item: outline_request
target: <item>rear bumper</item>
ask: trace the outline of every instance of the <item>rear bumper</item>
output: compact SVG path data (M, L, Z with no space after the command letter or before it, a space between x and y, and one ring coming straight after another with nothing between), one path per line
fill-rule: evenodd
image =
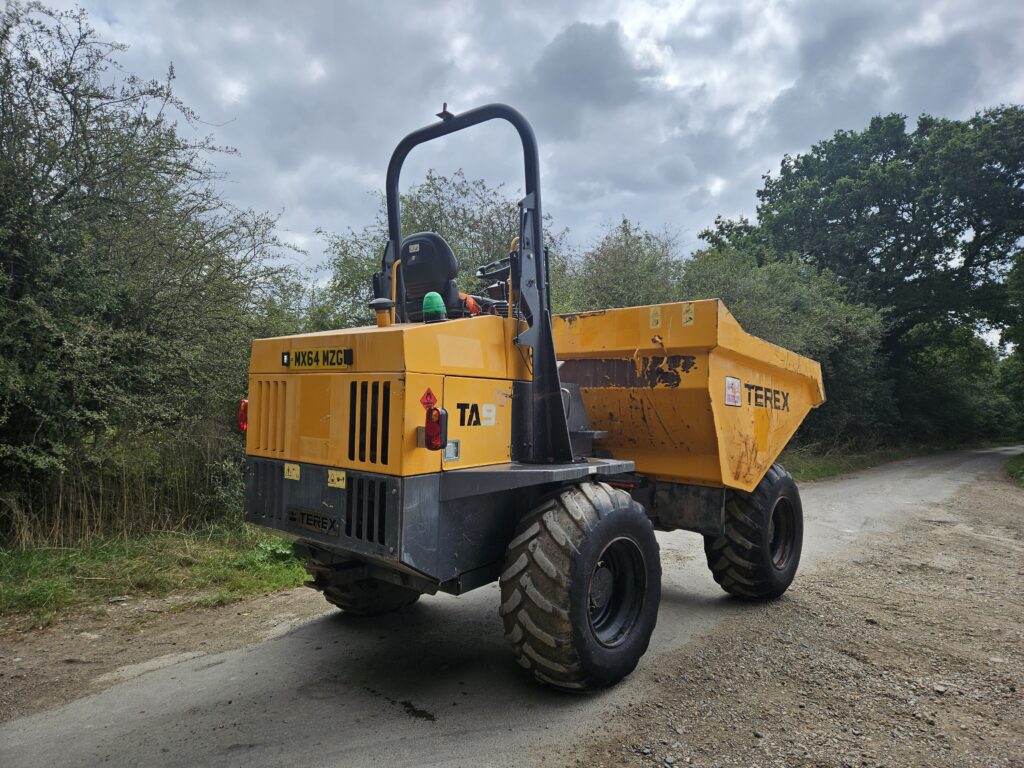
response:
M633 470L632 462L595 459L563 465L531 465L509 464L403 477L335 469L322 466L249 456L246 460L245 520L291 534L339 555L429 580L445 591L459 593L497 579L505 552L520 517L533 507L543 493L562 484Z
M359 560L383 570L420 577L441 590L457 594L495 580L499 574L506 544L512 538L516 522L532 496L510 490L468 499L441 499L440 473L403 477L345 470L345 488L329 482L331 469L317 465L298 463L298 479L287 479L283 460L247 457L245 515L248 522L289 533L343 558Z
M401 478L360 472L344 472L344 488L329 482L329 468L317 465L288 463L290 467L298 467L298 478L289 480L285 475L285 461L248 456L246 463L245 517L249 522L283 531L324 545L333 550L349 552L380 561L397 564L399 560L399 513L401 501Z

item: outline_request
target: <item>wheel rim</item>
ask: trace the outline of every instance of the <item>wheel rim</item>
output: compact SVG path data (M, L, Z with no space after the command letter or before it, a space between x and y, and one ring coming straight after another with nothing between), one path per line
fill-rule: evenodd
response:
M794 550L796 525L795 520L795 512L792 505L787 498L779 498L774 506L769 526L769 550L774 567L781 570L787 566Z
M636 543L625 537L613 541L605 547L591 575L588 591L589 625L592 633L598 642L607 647L613 647L623 643L635 624L642 608L646 582L643 555Z

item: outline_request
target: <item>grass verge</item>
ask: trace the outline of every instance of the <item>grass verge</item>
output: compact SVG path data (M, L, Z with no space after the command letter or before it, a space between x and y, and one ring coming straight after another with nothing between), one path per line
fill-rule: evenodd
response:
M196 603L209 606L224 604L252 594L274 591L299 585L306 576L301 562L293 556L289 542L246 525L238 529L216 528L201 532L164 532L126 540L111 540L79 548L48 548L0 551L0 616L32 612L45 625L58 611L78 605L101 602L117 596L130 595L160 596L180 592L198 592Z
M1024 486L1024 454L1020 454L1010 459L1007 465L1007 471L1011 478L1019 485Z
M836 450L823 453L816 453L802 448L793 448L785 450L779 460L798 482L803 482L819 480L865 469L892 461L930 452L928 448L916 447L888 447L861 451L852 451Z
M779 460L798 482L820 480L869 468L897 460L949 451L971 448L988 448L1007 444L1007 440L985 440L969 444L934 444L893 446L864 450L831 449L823 453L807 447L793 447L785 449ZM1024 462L1019 461L1021 457L1017 457L1009 463L1008 472L1019 481L1024 482L1019 475L1014 475L1013 465L1017 467L1019 472L1024 470Z

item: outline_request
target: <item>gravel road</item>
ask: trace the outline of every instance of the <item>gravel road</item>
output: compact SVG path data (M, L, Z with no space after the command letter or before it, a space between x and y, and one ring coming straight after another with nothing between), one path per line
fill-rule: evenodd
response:
M513 662L501 635L496 586L458 597L427 597L406 613L367 622L319 609L297 622L282 595L217 612L161 615L145 636L173 633L176 623L192 629L170 655L127 651L119 669L115 658L94 659L96 675L77 671L94 651L75 623L49 630L49 644L32 635L18 635L0 644L0 688L9 687L7 706L15 715L92 691L65 704L0 723L0 766L306 766L610 765L1023 765L1021 688L1024 551L1024 492L999 474L1016 448L951 453L909 460L802 488L806 523L803 567L787 597L771 605L746 605L725 597L710 578L695 534L661 534L665 582L658 626L640 670L615 689L598 695L570 696L538 688ZM287 616L268 640L264 629L276 613ZM75 674L58 668L63 657L75 661ZM308 595L295 596L296 604L311 605ZM27 680L44 692L33 699Z

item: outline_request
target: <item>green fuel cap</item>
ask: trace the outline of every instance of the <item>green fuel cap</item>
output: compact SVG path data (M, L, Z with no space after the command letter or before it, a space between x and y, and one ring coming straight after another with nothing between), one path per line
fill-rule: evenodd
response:
M442 321L447 319L445 305L439 293L433 291L428 293L423 297L422 309L423 321L429 323Z

